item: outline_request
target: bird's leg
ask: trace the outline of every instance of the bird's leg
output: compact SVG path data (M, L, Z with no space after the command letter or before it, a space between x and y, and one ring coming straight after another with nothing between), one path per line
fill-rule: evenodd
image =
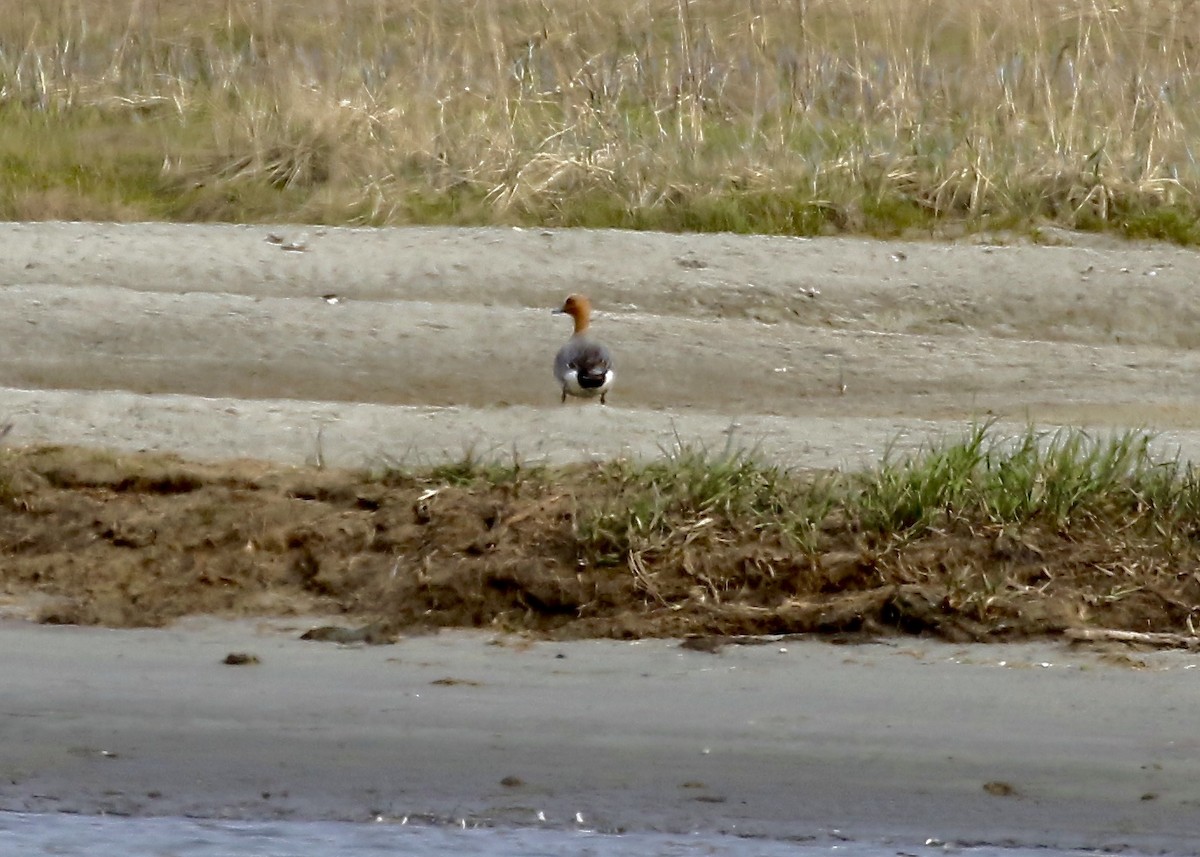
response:
M566 404L565 403L567 396L567 392L565 386L562 391L560 403Z
M606 402L605 401L607 393L606 394L606 391L601 394L600 398L600 402L603 406Z

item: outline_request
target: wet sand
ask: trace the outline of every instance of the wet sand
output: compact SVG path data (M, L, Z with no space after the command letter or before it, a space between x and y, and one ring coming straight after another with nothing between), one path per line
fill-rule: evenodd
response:
M0 672L5 678L0 808L12 810L258 817L412 820L577 827L611 830L696 830L802 838L999 843L1193 853L1200 838L1200 763L1193 716L1200 699L1196 655L1156 654L1123 659L1047 645L957 647L916 641L852 647L798 641L727 647L717 654L686 651L672 641L536 643L464 631L403 640L392 647L336 647L297 640L304 623L189 621L169 630L135 632L0 623ZM222 662L231 651L255 655L258 664L231 667Z

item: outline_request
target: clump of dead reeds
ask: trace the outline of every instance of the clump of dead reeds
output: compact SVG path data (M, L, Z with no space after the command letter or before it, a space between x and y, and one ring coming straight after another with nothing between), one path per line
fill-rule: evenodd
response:
M1195 242L1200 107L1194 7L1180 0L1112 4L930 0L899 4L867 0L789 0L774 4L656 0L633 4L498 0L470 7L433 0L308 0L250 5L208 0L182 6L103 0L85 5L9 3L0 25L0 155L5 167L0 213L7 217L93 216L244 220L266 218L355 223L494 222L811 234L836 229L894 234L946 227L1031 229L1044 222Z

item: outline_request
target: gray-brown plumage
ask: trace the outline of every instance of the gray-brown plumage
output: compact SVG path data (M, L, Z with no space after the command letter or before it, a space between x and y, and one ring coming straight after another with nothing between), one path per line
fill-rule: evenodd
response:
M554 364L554 374L562 389L561 401L565 402L568 395L585 398L599 397L601 404L605 403L606 395L615 378L611 353L606 346L589 338L586 334L590 322L591 310L590 301L584 295L573 294L568 297L561 308L553 312L572 316L574 323L574 332L570 339L557 353Z

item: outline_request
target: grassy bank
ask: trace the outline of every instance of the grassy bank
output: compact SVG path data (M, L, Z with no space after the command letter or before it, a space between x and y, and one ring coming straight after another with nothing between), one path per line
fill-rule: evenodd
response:
M1078 432L1000 438L981 426L962 439L856 474L787 472L743 454L677 449L659 460L549 469L468 459L418 473L275 469L256 464L194 465L168 459L68 449L9 450L0 467L4 506L0 521L0 593L36 607L43 621L154 626L191 613L235 615L341 613L384 634L434 626L487 627L568 636L802 633L927 634L951 640L1019 639L1095 628L1193 635L1200 594L1200 481L1192 467L1152 456L1150 438L1132 433L1097 439Z
M0 218L90 218L363 223L504 223L781 233L951 234L967 229L1035 230L1045 222L1195 244L1200 178L1194 147L1200 136L1200 50L1194 36L1200 15L1184 0L1096 3L839 0L578 2L390 0L101 0L28 3L8 0L0 4Z

